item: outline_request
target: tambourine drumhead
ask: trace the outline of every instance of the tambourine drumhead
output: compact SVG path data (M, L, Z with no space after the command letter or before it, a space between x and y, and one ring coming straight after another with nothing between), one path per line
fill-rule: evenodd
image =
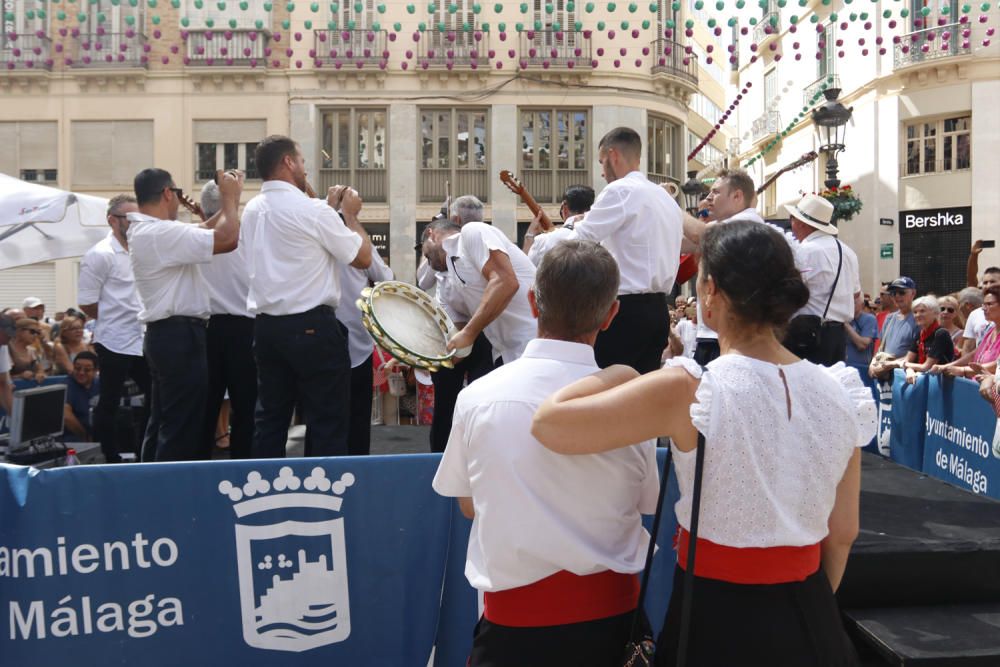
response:
M454 352L447 350L447 343L455 327L444 310L425 293L412 285L396 281L385 281L377 284L369 290L363 291L359 306L363 313L362 322L379 344L395 357L407 365L435 370L442 366L451 366Z

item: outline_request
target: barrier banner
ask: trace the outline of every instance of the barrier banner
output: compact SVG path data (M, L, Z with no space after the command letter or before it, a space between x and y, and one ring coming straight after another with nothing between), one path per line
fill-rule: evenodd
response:
M426 667L436 635L453 502L434 493L430 486L440 456L429 455L72 467L44 471L0 465L0 609L3 615L0 649L3 664L39 667L130 665L174 667L178 665L382 665Z
M923 470L924 460L924 434L923 423L927 405L928 375L920 374L912 385L906 383L903 371L897 369L893 374L890 437L890 458L897 463L918 471Z
M1000 424L991 406L978 394L978 384L965 379L930 376L925 417L923 426L925 433L923 468L925 473L980 494L1000 499Z

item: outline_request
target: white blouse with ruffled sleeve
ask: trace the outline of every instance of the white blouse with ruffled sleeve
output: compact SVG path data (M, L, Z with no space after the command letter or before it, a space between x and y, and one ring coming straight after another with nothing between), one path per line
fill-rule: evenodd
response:
M854 449L866 445L877 432L876 408L870 389L863 384L856 370L839 363L829 368L804 361L782 366L739 355L723 355L709 364L703 377L699 366L685 359L674 363L701 380L690 412L693 424L706 438L705 461L698 537L723 545L741 547L805 546L819 543L828 533L828 519L834 505L836 490ZM689 528L696 453L672 449L681 497L675 508L679 522L685 529Z

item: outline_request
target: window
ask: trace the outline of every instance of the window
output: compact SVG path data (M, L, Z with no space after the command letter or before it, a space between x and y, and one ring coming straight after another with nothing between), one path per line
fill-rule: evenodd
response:
M769 111L778 93L777 74L776 68L773 68L764 74L764 94L763 99L765 112Z
M720 123L723 112L721 108L704 95L700 93L696 93L691 97L691 101L689 107L699 115L713 125Z
M208 0L199 1L195 0L185 0L184 16L189 20L190 30L198 30L204 28L213 28L221 30L249 30L256 29L256 21L262 21L263 28L270 28L270 15L265 3L255 2L249 2L246 9L235 11L226 8L225 3L218 3Z
M711 144L707 144L691 159L704 165L720 161L725 157L725 153ZM688 131L687 136L688 141L687 148L687 153L689 154L703 139L693 132Z
M564 192L570 185L589 185L591 181L589 146L589 120L587 111L576 109L520 109L521 144L521 177L525 186L539 202L559 203Z
M836 25L831 22L825 26L824 32L819 34L818 40L821 57L817 59L817 81L835 73L836 53Z
M534 28L539 31L544 31L550 35L559 30L566 32L564 39L572 44L576 38L575 30L576 14L573 0L534 0ZM550 46L555 43L555 38L551 37ZM551 7L551 12L547 11Z
M680 180L679 166L682 160L674 160L673 157L676 150L675 143L678 133L678 126L665 118L650 115L648 119L647 132L647 167L648 177L652 182L661 183L669 179Z
M58 150L58 139L57 122L0 122L0 146L5 147L0 152L0 173L20 176L21 180L53 184L57 182Z
M247 179L259 179L254 162L255 151L258 143L267 133L266 120L194 120L194 135L196 151L196 181L205 181L213 178L216 170L240 169L246 173Z
M913 175L971 169L971 154L970 131L971 116L966 115L941 119L933 121L922 121L905 125L906 142L905 175Z
M444 200L447 194L473 194L483 201L487 199L489 190L487 174L488 156L487 142L488 128L488 115L486 109L457 109L425 108L420 111L420 202L439 202Z
M72 121L71 126L72 168L72 185L77 186L116 186L131 187L135 176L141 170L154 165L154 124L152 120L117 121Z
M386 166L387 152L387 110L383 108L331 109L323 113L322 164L320 171L320 181L321 191L338 184L349 184L356 189L367 202L387 202Z

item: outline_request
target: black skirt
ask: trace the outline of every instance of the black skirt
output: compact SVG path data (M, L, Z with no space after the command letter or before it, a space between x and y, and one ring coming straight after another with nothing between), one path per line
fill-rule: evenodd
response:
M825 573L821 569L801 582L761 585L736 584L712 579L694 577L692 608L686 667L852 667L857 664L857 656L843 626L835 598ZM672 595L665 624L657 645L657 667L675 666L683 593L684 571L678 566L675 570Z

